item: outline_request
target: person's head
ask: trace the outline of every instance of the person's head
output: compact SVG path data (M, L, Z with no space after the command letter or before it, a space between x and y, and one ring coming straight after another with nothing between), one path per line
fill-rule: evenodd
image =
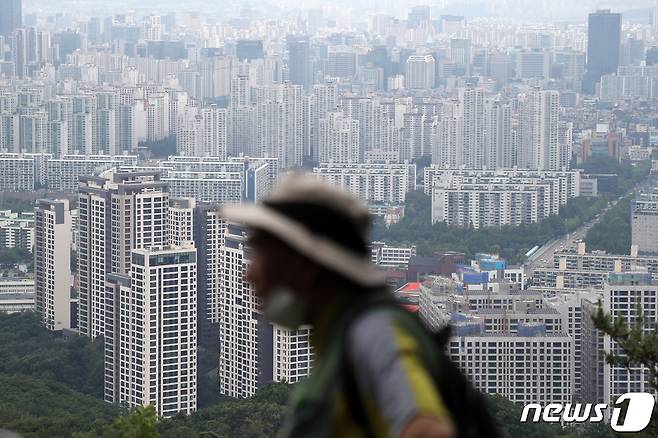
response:
M366 235L369 220L367 207L350 195L326 184L314 177L300 174L293 174L283 179L271 195L259 205L225 207L223 211L228 220L245 223L250 229L250 262L247 277L263 300L266 313L269 307L279 305L281 311L294 311L305 314L306 320L319 307L339 297L341 293L348 293L360 288L364 289L381 286L383 282L381 274L369 264L369 254Z

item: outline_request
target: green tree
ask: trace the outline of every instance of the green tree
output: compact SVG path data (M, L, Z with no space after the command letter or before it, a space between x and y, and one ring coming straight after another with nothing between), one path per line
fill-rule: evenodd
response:
M654 323L646 319L640 305L637 306L637 317L628 322L624 317L614 318L608 313L604 311L601 303L596 313L592 318L596 328L606 334L617 344L622 353L617 353L609 351L604 352L605 360L612 365L630 369L634 367L643 366L648 372L647 383L652 387L654 391L658 391L658 332ZM658 436L658 408L654 407L652 420L647 428L638 435L633 436L654 437Z
M157 141L148 141L140 142L138 146L141 149L145 149L146 154L149 155L149 158L165 158L172 155L176 154L176 137L173 135Z
M524 254L535 245L542 245L548 241L575 229L583 223L591 219L607 205L607 201L600 199L573 198L562 209L559 216L552 216L538 223L521 225L517 227L506 226L502 227L482 229L450 227L443 223L431 224L431 201L429 196L417 191L408 193L404 218L398 223L387 228L381 220L374 220L371 235L372 240L382 240L393 244L416 245L419 255L428 256L437 251L453 250L463 252L469 260L479 252L497 252L511 263L518 263L524 261Z
M117 418L114 424L117 438L158 438L160 435L157 427L158 419L155 408L153 404L148 405L135 408L132 412L127 415Z
M70 338L54 337L49 331L42 327L36 314L32 312L0 314L0 373L21 375L59 382L77 391L101 398L103 394L103 339L99 338L93 341L85 337L75 336Z
M33 263L33 255L29 250L20 248L0 248L0 265L8 266L12 266L16 264L29 264Z
M586 244L590 250L603 250L610 253L617 254L625 254L629 253L631 244L631 218L630 207L631 195L620 201L603 215L602 219L590 229L585 237Z

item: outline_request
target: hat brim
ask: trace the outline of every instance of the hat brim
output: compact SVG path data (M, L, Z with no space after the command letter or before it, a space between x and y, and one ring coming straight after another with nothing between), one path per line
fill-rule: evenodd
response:
M229 221L241 223L250 227L268 232L280 239L294 249L315 262L329 269L362 286L371 287L383 286L385 282L385 275L378 270L365 258L361 257L329 240L311 233L303 225L264 205L228 205L221 207L220 214Z

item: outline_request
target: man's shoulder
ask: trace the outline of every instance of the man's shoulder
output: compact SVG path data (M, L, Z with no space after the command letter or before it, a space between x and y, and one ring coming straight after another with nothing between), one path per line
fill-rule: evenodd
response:
M402 334L417 340L424 338L423 342L427 340L427 333L416 319L416 316L410 314L405 310L393 303L385 305L374 306L358 314L349 324L347 331L347 340L350 350L375 350L393 342Z

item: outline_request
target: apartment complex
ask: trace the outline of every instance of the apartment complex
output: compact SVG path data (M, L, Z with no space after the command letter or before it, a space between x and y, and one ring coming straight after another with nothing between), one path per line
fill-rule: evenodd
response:
M455 170L430 167L424 169L424 191L432 197L432 223L443 222L449 225L462 227L473 226L474 228L510 225L515 226L537 222L551 215L558 215L561 207L570 199L579 195L579 173L562 171L528 171L506 170L495 171L479 170Z
M348 191L364 201L371 203L380 203L397 205L405 203L407 192L415 190L416 184L416 170L414 164L343 164L323 163L313 169L313 173L319 178L328 183Z
M532 403L546 404L553 403L565 404L572 402L573 374L573 343L571 338L564 333L550 334L542 332L541 325L520 326L519 334L483 334L474 328L462 336L456 330L456 335L450 340L449 355L480 391L491 394L499 394L521 405Z
M658 274L658 257L650 255L639 255L635 247L631 247L631 253L625 255L611 254L601 251L586 252L586 244L582 242L577 245L577 249L560 251L554 254L554 263L553 267L536 268L533 273L533 285L540 287L547 287L579 289L593 288L602 289L610 272L621 272L630 271L640 268L645 269L652 274Z
M222 252L225 242L227 223L221 215L219 209L219 205L210 203L199 203L194 210L194 237L198 256L197 260L198 292L197 296L198 322L198 338L200 343L215 348L219 345L220 300L222 280L224 273L222 262Z

